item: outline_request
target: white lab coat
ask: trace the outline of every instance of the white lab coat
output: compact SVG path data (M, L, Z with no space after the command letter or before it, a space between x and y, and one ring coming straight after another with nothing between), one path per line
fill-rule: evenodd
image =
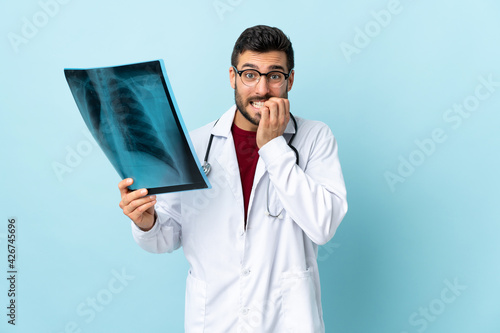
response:
M347 211L346 191L337 152L336 140L326 124L297 117L298 129L293 144L298 151L300 160L296 166L296 156L286 142L294 131L293 121L289 122L284 135L271 141L261 148L248 209L247 230L244 229L243 194L231 128L236 108L232 106L215 125L211 123L191 133L192 141L200 161L204 158L210 134L215 134L208 159L212 169L209 175L212 189L158 195L157 211L158 219L151 231L143 232L132 223L134 240L143 248L153 253L170 252L182 246L190 267L186 283L185 332L237 332L324 332L317 259L317 246L329 242ZM267 215L267 205L271 214L281 213L278 219Z

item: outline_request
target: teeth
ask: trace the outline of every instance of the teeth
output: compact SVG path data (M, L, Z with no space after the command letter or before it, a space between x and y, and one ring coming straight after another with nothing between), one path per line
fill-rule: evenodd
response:
M252 102L253 106L257 108L260 108L264 106L264 102Z

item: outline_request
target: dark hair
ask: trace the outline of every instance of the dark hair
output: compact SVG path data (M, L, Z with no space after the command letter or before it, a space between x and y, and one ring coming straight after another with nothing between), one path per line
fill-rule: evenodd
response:
M244 30L237 40L234 46L231 58L231 64L236 67L238 60L240 54L247 50L257 52L284 51L287 58L287 65L289 72L294 66L294 55L291 41L279 28L262 25L258 25Z

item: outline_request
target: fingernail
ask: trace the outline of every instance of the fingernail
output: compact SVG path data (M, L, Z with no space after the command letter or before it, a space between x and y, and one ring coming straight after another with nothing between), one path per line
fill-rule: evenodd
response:
M147 192L147 190L146 189L142 189L140 193L142 194L146 194Z

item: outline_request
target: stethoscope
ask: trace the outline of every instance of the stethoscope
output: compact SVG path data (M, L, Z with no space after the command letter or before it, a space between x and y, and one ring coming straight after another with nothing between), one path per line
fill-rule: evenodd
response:
M206 151L203 164L202 163L202 168L207 177L211 170L211 166L209 162L208 163L208 158L212 143L215 134L211 134ZM299 165L299 155L297 150L292 144L295 137L298 129L296 120L294 116L290 112L290 117L293 122L294 126L294 132L290 138L288 142L288 146L293 150L296 156L296 164ZM276 218L282 218L281 212L282 214L283 208L279 213L275 215L270 213L269 204L269 184L268 182L267 197L267 215ZM214 123L214 127L217 124L218 120Z

